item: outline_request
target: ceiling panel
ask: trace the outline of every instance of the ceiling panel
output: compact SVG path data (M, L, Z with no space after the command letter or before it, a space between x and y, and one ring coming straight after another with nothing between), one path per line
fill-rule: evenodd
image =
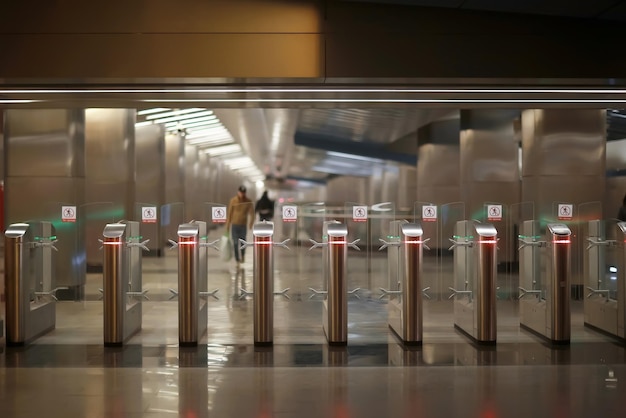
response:
M468 0L462 1L454 0L344 0L370 3L404 5L424 7L459 8L466 10L474 10L513 13L535 14L566 17L597 18L611 20L626 20L626 1L608 0L508 0Z

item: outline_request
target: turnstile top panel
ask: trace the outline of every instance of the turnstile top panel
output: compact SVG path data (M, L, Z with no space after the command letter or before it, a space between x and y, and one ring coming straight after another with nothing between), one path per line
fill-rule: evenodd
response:
M476 230L477 234L483 237L496 237L497 235L497 231L495 227L491 224L474 222L474 226L475 230Z
M122 237L124 233L126 228L126 224L118 223L115 223L111 224L106 224L106 225L103 231L103 236L106 238L118 238Z
M199 233L199 228L198 224L191 223L188 223L184 224L180 224L178 228L178 232L177 233L179 237L193 237L198 235Z
M254 223L252 232L254 236L259 237L269 237L273 235L274 230L274 226L273 222L270 222L264 221L262 222Z
M331 223L327 225L327 232L329 236L336 237L346 237L348 234L347 226L345 224L339 223Z
M555 235L558 235L567 236L571 235L571 231L567 225L563 224L548 224L547 227L550 232Z
M25 223L17 223L13 224L10 224L5 233L5 236L11 238L16 238L24 236L27 231L29 227L29 224Z
M617 225L624 234L626 234L626 222L618 222Z
M406 236L409 237L421 237L423 234L423 230L420 224L416 223L404 223L400 225L402 233Z

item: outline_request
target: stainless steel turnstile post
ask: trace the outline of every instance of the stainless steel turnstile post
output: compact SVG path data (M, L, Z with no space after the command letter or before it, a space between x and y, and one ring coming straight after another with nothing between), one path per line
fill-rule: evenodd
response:
M50 222L13 223L5 232L5 284L6 306L6 344L11 345L22 345L55 328L56 317L55 292L59 289L53 289L54 277L54 261L53 253L55 240L54 228Z
M256 223L253 227L254 247L253 254L253 286L254 292L253 296L254 328L254 345L269 345L273 344L273 318L274 308L273 304L274 292L273 238L273 223L269 222Z
M347 242L348 231L346 225L336 221L324 221L323 239L321 243L310 238L310 242L314 244L310 249L323 247L323 272L327 287L327 291L318 291L311 289L315 294L326 294L326 298L323 303L323 315L322 319L323 327L329 345L346 345L348 336L347 327L347 246L360 250L356 244L360 239L351 242ZM351 293L357 292L358 288Z
M273 222L264 221L254 224L252 230L254 241L250 243L240 239L240 249L253 246L253 293L242 288L242 297L253 295L254 327L254 345L259 346L268 346L273 344L273 326L274 310L273 299L275 295L281 295L289 300L287 292L291 289L287 288L278 292L274 292L274 268L273 247L278 246L289 249L286 244L290 239L279 242L273 242L274 226Z
M145 245L148 241L141 241L139 234L139 223L135 221L107 224L104 229L102 242L103 246L103 299L104 305L103 314L104 326L103 330L105 346L120 346L132 336L141 330L142 324L142 310L141 299L146 298L147 291L142 291L141 268L141 250L149 250Z
M496 295L497 283L497 231L493 225L474 221L459 221L456 225L455 236L452 240L454 250L454 266L455 288L449 288L453 292L450 298L455 298L454 305L454 312L455 326L477 342L483 344L495 344L497 337Z
M571 251L571 231L565 224L548 223L542 240L536 239L541 235L538 222L534 220L524 221L522 228L520 254L520 326L533 332L556 344L569 344L571 328L570 309Z
M179 303L178 307L179 343L181 345L197 345L200 336L198 330L198 315L199 297L198 293L199 243L199 229L198 224L194 223L180 225L178 231L178 293Z
M425 243L429 239L423 240L423 231L420 223L409 223L405 221L392 221L390 225L390 232L392 236L397 237L397 241L388 242L381 239L384 244L380 249L389 248L388 252L390 279L398 281L398 289L391 290L381 289L384 295L389 295L388 312L388 325L405 344L412 345L422 345L423 325L423 307L422 298L426 289L422 289L421 281L422 269L423 247L428 248Z

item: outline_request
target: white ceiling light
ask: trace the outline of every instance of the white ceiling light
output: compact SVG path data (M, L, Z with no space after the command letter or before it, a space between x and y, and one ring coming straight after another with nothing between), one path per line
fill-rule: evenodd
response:
M236 153L240 153L242 150L239 144L231 144L229 145L219 146L206 149L204 153L214 156L219 156Z
M168 117L154 120L155 123L164 123L182 120L186 120L195 118L203 116L210 116L214 113L213 112L209 110L187 114Z
M148 109L145 109L137 112L137 115L141 116L151 114L161 112L168 111L171 109L167 108L152 108Z
M169 111L164 113L152 114L151 114L145 118L149 120L154 119L164 118L167 117L181 115L191 113L203 111L205 109L199 108L188 108L190 109L185 109L173 111Z

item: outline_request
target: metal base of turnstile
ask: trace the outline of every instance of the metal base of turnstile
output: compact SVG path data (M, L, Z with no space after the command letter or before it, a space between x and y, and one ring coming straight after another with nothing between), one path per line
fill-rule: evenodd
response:
M329 345L338 346L343 346L347 345L347 337L345 340L341 340L335 341L330 339L329 336L331 334L329 331L329 318L330 318L328 306L328 302L325 300L323 303L322 321L324 333L326 337L327 341Z
M521 299L519 303L520 315L520 327L526 330L548 342L555 345L566 345L570 343L570 339L564 340L553 340L548 335L549 330L548 330L546 325L547 317L547 303L543 300L538 302L535 300L525 300Z
M50 301L42 303L32 303L30 306L30 310L27 314L25 329L25 337L23 341L12 342L7 339L7 346L22 346L31 342L41 336L55 329L56 323L56 305L54 301Z
M141 331L142 327L142 306L140 302L134 302L126 305L126 310L124 314L123 335L123 341L119 342L104 342L104 347L120 347L132 337Z
M388 309L388 325L390 329L393 333L397 339L405 345L416 346L422 346L422 341L407 340L403 338L405 326L403 321L402 312L402 304L395 300L390 300L387 305Z
M584 325L601 331L606 334L624 340L624 330L619 330L618 325L618 302L615 300L611 300L607 301L604 297L596 297L598 298L585 300L585 320Z
M454 302L455 322L454 327L470 339L475 343L481 345L496 345L497 341L495 340L481 340L475 337L477 332L474 329L474 318L475 314L474 311L475 307L473 302L469 302L466 300L455 300Z

